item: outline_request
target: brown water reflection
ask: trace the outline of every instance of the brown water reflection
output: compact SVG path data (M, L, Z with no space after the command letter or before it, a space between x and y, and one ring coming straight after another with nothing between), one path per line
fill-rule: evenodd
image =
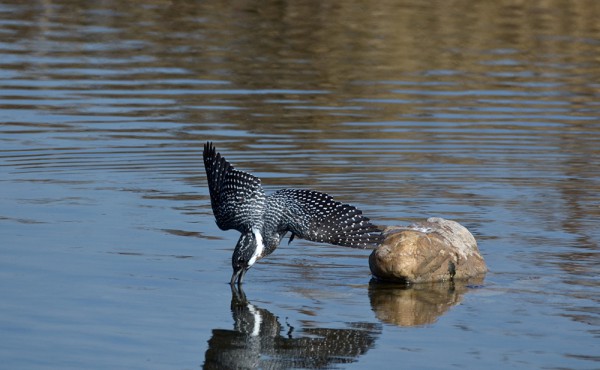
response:
M405 286L373 281L369 284L369 296L372 308L379 320L385 323L409 327L433 324L452 307L460 303L463 295L477 284L483 283L483 279L467 283L463 282L445 282L430 284L419 284L411 286Z
M346 329L320 327L316 328L306 327L297 328L285 322L268 310L251 303L242 289L232 285L231 309L234 329L214 329L205 356L204 369L261 368L277 369L290 368L329 368L337 364L354 362L374 346L381 333L381 325L365 322L345 323ZM371 281L368 290L371 306L378 320L384 323L407 327L421 326L432 324L452 307L460 303L464 294L483 280L466 283L450 283L424 284L413 286L402 286ZM315 312L310 312L309 316L314 316Z

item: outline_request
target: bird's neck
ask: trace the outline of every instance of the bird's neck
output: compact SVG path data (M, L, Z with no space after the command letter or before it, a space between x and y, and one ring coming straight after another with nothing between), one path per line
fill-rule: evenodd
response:
M271 254L279 245L281 240L284 235L276 232L265 232L262 229L261 234L264 248L262 256L266 256Z
M256 242L256 247L248 263L251 267L256 261L264 256L265 248L264 240L262 235L262 231L260 229L256 228L252 228L251 231Z

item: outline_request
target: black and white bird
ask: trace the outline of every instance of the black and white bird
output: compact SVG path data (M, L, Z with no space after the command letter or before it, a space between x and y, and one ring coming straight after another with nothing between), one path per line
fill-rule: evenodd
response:
M356 248L375 247L382 239L380 230L354 206L337 202L327 194L311 190L291 189L281 189L270 195L266 195L258 178L248 173L236 169L219 154L211 142L206 142L203 155L212 208L218 227L223 230L235 229L241 233L232 257L233 273L230 284L241 284L246 273L257 261L273 252L287 232L291 232L289 243L296 237L312 241Z

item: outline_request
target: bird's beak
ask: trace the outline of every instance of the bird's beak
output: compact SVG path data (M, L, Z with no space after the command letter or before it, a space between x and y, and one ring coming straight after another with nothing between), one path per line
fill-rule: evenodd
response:
M244 269L240 269L235 271L234 272L231 278L230 285L232 285L233 286L243 270Z
M238 286L242 284L245 274L248 269L243 267L238 270L234 271L231 278L230 285L234 285L236 283L236 279L237 281Z

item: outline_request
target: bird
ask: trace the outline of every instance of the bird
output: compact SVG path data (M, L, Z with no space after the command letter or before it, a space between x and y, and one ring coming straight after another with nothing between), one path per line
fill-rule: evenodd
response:
M252 174L236 169L218 152L212 142L208 141L204 146L203 157L212 208L217 226L222 230L238 230L241 234L232 256L233 273L229 284L241 286L246 272L258 261L274 252L285 235L290 231L289 244L295 237L311 241L355 248L373 248L382 242L382 232L356 207L336 201L328 194L312 190L284 188L267 195L262 187L261 180Z

